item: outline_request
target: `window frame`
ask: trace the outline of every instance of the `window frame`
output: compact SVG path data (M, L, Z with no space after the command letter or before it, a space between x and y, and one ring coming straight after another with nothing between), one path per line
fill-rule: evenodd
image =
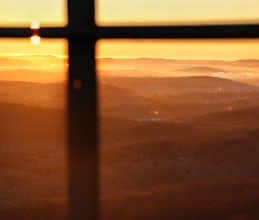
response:
M68 122L67 131L69 186L69 219L88 219L95 220L99 219L99 200L98 196L99 192L98 169L98 100L95 61L95 45L97 40L102 39L121 39L125 38L144 39L218 39L259 38L259 24L214 25L154 26L120 26L100 27L95 24L95 0L67 0L69 24L65 27L43 27L38 30L39 36L46 38L63 38L68 40L69 45L68 52L69 56L68 85L67 91L68 107L67 120ZM11 38L28 38L33 34L30 28L0 28L0 38L6 37ZM75 81L80 83L80 88L74 86Z

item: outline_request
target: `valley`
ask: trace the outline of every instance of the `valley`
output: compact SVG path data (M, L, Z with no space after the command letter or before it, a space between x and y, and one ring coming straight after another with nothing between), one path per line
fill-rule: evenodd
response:
M255 219L259 217L258 209L259 199L259 175L258 171L259 141L259 90L256 86L216 77L193 76L179 78L131 77L105 77L99 80L99 108L100 122L99 126L100 148L100 185L101 219L118 219L122 215L127 219L173 219L215 219ZM36 219L40 216L51 219L64 219L67 208L67 198L66 121L65 86L62 82L50 84L0 81L0 116L1 144L0 157L1 169L0 214L7 219Z

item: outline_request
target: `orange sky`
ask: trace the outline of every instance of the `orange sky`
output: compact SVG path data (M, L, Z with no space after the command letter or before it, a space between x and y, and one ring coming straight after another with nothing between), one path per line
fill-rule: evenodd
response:
M96 51L97 58L104 57L125 57L127 58L142 57L177 59L184 59L227 60L250 59L259 59L259 39L249 40L243 39L245 40L101 40L97 42ZM52 55L60 57L67 57L67 41L60 39L41 39L41 45L33 45L30 43L30 39L1 39L0 44L0 56L31 55Z
M0 0L1 5L0 10L0 26L30 26L30 23L35 20L39 21L43 25L57 26L56 25L62 26L66 25L67 21L66 10L66 0Z
M259 22L259 16L258 12L259 8L259 1L255 0L184 0L100 0L96 0L96 21L98 25L121 24L125 25L132 24L141 24L168 23L172 24L183 23L211 23L219 22L223 23L244 22ZM66 0L0 0L1 5L0 10L0 25L17 25L28 26L32 20L37 20L43 25L66 25L67 21L66 10Z
M130 58L139 57L164 58L171 59L186 59L225 60L252 59L259 59L259 40L247 40L242 40L102 40L98 42L97 47L97 57L126 57Z
M128 25L129 24L151 24L158 23L156 24L167 23L171 24L188 23L212 23L219 22L223 23L248 22L259 22L259 16L258 12L259 6L259 1L255 0L96 0L97 10L96 9L97 16L97 23L101 25L118 24Z

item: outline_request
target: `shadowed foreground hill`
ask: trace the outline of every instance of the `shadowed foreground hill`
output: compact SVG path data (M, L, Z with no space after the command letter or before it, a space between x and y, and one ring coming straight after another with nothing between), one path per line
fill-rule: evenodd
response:
M214 219L257 219L259 216L258 208L259 202L258 156L259 152L258 147L258 140L250 139L247 137L230 137L222 135L218 132L219 136L205 137L201 134L197 137L189 137L185 141L163 140L152 140L121 146L120 147L103 149L101 153L102 214L104 219L119 219L123 215L125 219L165 219L169 220L174 219L180 220L193 219L199 219L203 220Z
M64 110L36 107L20 104L0 103L0 200L0 219L20 220L53 219L65 219L67 208L67 184L66 139L65 129L66 127L65 114Z

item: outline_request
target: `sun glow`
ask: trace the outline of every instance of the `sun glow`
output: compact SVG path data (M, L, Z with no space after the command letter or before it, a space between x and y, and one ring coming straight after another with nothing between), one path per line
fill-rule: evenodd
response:
M39 23L37 21L33 21L31 24L31 28L33 31L31 38L31 44L35 45L39 45L40 43L40 37L38 33L38 31L40 27Z
M31 39L31 44L35 45L39 45L40 43L40 37L38 36L32 36Z
M40 28L40 26L38 22L37 21L33 21L31 24L31 29L36 30Z

